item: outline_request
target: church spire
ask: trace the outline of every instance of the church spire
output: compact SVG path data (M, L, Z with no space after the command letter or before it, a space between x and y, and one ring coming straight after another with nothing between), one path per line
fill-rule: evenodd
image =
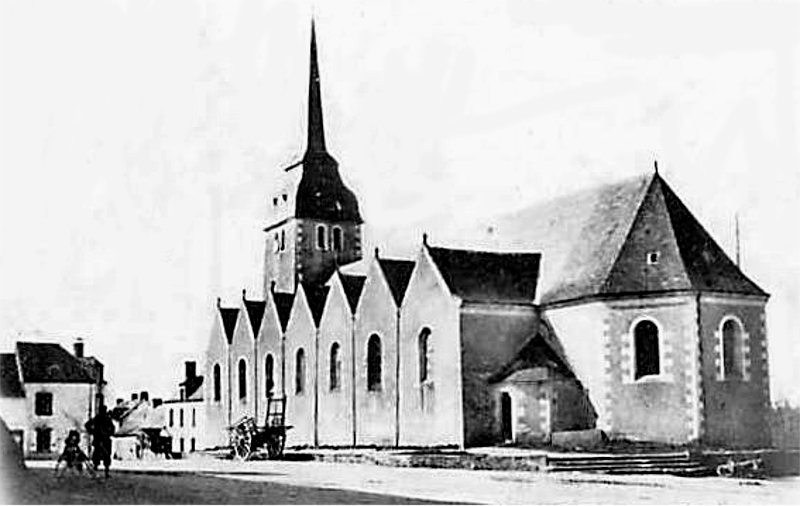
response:
M317 59L317 51L314 21L312 17L311 32L310 59L309 86L308 109L308 138L307 142L306 155L326 152L323 122L320 84L320 80Z

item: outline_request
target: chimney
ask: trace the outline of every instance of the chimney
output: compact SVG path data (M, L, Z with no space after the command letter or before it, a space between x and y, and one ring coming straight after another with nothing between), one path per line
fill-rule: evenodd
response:
M146 391L142 391L139 396L141 401L148 401L149 399L149 393Z
M152 402L153 408L156 408L162 405L163 402L161 398L154 398Z
M187 380L192 379L196 377L196 362L194 361L186 361L185 364L185 379Z
M137 401L138 399L138 394L136 393L132 393L131 396L131 401Z
M76 358L84 358L84 343L82 338L78 338L75 340L74 347L74 354Z
M117 398L116 401L116 405L118 406L122 405L124 401L123 400L122 398Z

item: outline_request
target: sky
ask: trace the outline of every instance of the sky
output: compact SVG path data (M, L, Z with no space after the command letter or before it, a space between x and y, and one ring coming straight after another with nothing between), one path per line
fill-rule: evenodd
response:
M726 251L734 257L734 215L740 216L742 269L772 296L767 306L772 398L800 403L800 340L795 319L800 309L800 134L800 3L711 1L420 1L138 0L3 0L0 7L0 346L9 351L16 340L50 340L70 346L77 335L106 365L113 396L145 390L162 397L176 396L185 360L201 360L209 338L216 297L234 306L245 288L250 298L261 296L264 221L270 189L280 169L297 160L304 151L310 18L316 18L327 142L345 180L359 197L368 245L394 255L412 256L425 229L436 244L436 229L514 211L578 189L650 171L656 158L662 175Z

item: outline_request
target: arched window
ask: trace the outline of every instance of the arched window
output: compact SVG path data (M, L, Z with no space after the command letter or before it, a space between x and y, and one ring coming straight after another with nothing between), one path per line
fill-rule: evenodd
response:
M340 388L341 361L340 354L340 347L339 343L333 343L331 347L330 353L329 376L330 390L336 390Z
M196 411L194 407L192 410L192 417L191 426L194 427L196 426Z
M643 320L636 325L634 329L635 366L634 371L634 379L638 379L645 376L660 374L660 357L658 328L654 322L649 320Z
M343 250L342 231L341 227L334 227L332 233L332 246L333 250L339 252Z
M722 324L722 365L723 369L722 374L723 379L742 378L743 360L742 354L743 342L742 336L743 332L741 325L734 318L729 318Z
M381 390L382 370L381 341L377 335L373 334L368 341L367 354L367 386L368 390L372 391Z
M419 374L419 379L420 383L425 382L429 376L429 338L431 331L426 326L419 335L418 342Z
M274 383L274 360L272 354L267 354L265 361L265 391L267 397L271 397L273 393Z
M297 352L296 356L295 373L295 391L298 395L304 391L305 383L305 355L304 351L301 347Z
M243 358L238 361L238 391L240 399L245 399L247 395L247 380L246 376L247 372L246 370L247 368L245 360Z
M221 373L219 364L215 364L213 370L213 401L220 401L221 397Z
M318 225L316 231L316 236L317 248L324 251L327 247L326 228L324 225Z

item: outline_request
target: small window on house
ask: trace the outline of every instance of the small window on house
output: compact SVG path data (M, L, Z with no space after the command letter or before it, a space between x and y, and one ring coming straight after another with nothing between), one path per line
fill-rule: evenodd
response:
M285 240L285 232L283 229L280 234L280 251L285 251L286 247Z
M743 338L742 340L743 332L741 326L736 320L729 317L722 326L722 379L737 379L742 377L743 363Z
M330 390L338 390L340 387L341 364L340 351L340 347L339 343L333 343L330 352L329 375Z
M660 257L660 252L656 251L652 251L647 253L647 261L648 265L655 265L659 263Z
M381 344L380 339L377 335L373 334L368 341L367 354L367 388L371 391L376 391L381 389L382 373L382 365Z
M643 320L636 325L634 329L634 352L635 356L634 379L638 379L647 376L658 375L660 372L660 357L658 328L654 322L649 320Z
M332 247L334 251L339 252L343 250L342 233L342 229L339 227L334 227L332 233Z
M172 409L170 409L169 414L169 426L172 427L174 426L174 410Z
M184 440L183 436L179 441L179 449L181 453L183 453L185 448Z
M421 384L429 379L429 337L431 333L430 329L424 328L420 334L418 340L419 373L419 380Z
M296 356L295 369L295 392L299 394L303 393L305 385L305 355L304 351L301 347L297 352Z
M184 425L184 411L185 410L181 409L179 411L179 427L183 427Z
M327 249L327 240L326 233L327 233L325 225L318 225L316 230L316 234L317 248L323 251Z
M221 375L220 368L219 364L215 364L213 368L213 401L221 401Z
M35 396L35 414L38 416L51 416L53 413L53 394L49 392L37 392Z
M246 379L247 370L246 363L244 359L240 359L238 363L238 393L240 399L245 399L247 395L247 377Z
M196 441L194 437L190 439L190 450L191 452L195 452L196 450Z
M267 354L265 361L265 389L266 397L270 398L273 394L274 384L274 360L272 354Z
M193 427L196 427L196 411L193 407L192 412L191 426Z

